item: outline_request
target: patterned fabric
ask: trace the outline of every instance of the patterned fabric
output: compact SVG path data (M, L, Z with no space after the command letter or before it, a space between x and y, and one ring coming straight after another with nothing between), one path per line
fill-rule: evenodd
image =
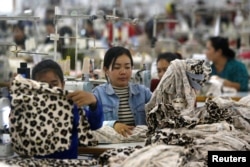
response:
M196 98L194 87L199 87L198 85L202 86L208 79L211 69L209 64L203 60L188 59L186 60L178 60L178 59L171 62L170 65L165 73L162 78L156 89L153 93L151 100L146 105L147 121L149 128L149 133L153 132L157 127L161 128L167 125L162 124L169 124L169 126L173 125L176 129L179 125L181 127L187 124L191 124L194 120L183 119L180 114L193 110ZM156 111L160 112L156 115L153 115ZM184 122L188 120L190 122ZM175 120L173 120L173 115L174 117Z
M56 87L51 88L47 83L41 83L31 80L23 78L18 74L12 82L10 93L12 98L11 103L10 126L10 133L12 145L15 152L21 155L30 156L39 155L41 156L50 154L56 151L62 151L68 149L70 145L72 127L73 115L72 111L73 105L72 101L65 99L68 92ZM95 140L90 130L89 125L84 112L79 109L79 113L81 117L78 129L79 142L84 145L94 145Z
M193 142L193 138L188 136L184 134L177 133L174 131L167 132L162 130L159 130L155 132L153 136L147 138L146 144L145 144L146 146L155 143L159 144L174 145L179 145L181 146L191 144Z
M113 152L108 154L102 154L110 158L106 161L110 167L116 167L143 166L148 167L152 166L163 167L167 166L170 167L186 167L193 166L202 167L207 166L207 155L209 150L226 151L250 151L250 128L250 110L249 106L243 104L238 102L235 102L229 99L217 98L206 100L206 105L189 112L182 116L183 121L191 118L197 121L190 126L189 121L185 121L188 126L182 126L185 124L175 125L173 121L170 127L162 127L161 129L157 129L152 135L148 136L145 147L134 151L128 156L119 156L121 152L118 154ZM175 115L173 115L173 120Z
M130 156L130 154L134 152L134 151L142 148L142 146L136 146L134 147L127 147L115 149L111 149L106 151L100 155L98 160L99 164L103 166L104 165L106 165L113 161L113 162L120 163L128 157Z
M153 108L160 103L168 104L172 104L175 109L178 110L188 109L190 110L194 109L195 98L196 96L194 88L191 85L190 80L192 80L192 83L196 85L202 85L208 80L211 69L209 63L202 60L189 59L185 60L180 60L176 59L170 63L170 65L165 73L153 94L150 102L146 105L146 109L147 113Z
M4 164L16 167L60 167L73 167L90 166L94 166L98 164L99 163L95 160L87 160L73 159L75 160L69 159L65 159L61 160L57 159L42 159L28 158L17 157L13 158L4 160L1 160Z

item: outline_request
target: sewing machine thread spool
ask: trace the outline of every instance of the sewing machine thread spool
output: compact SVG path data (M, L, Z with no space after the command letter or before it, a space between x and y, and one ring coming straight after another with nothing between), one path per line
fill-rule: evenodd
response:
M70 75L70 69L71 57L69 56L67 56L65 62L65 75Z
M84 81L88 81L89 80L89 76L90 64L90 60L89 56L86 56L84 59L83 63L82 72L82 80Z

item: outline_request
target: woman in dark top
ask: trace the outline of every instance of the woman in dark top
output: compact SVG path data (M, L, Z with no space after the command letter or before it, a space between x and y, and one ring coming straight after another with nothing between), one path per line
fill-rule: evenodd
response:
M211 75L215 75L222 79L223 79L223 86L234 88L238 91L248 91L248 84L249 76L245 65L241 62L235 59L235 54L233 50L229 48L228 40L226 38L217 36L218 37L210 37L206 45L206 55L208 60L212 61L212 71Z

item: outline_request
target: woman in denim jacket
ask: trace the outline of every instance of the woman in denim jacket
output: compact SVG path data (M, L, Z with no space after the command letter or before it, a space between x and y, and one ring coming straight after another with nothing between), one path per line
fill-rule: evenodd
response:
M102 103L104 115L104 124L112 127L119 133L124 136L130 135L133 128L137 125L146 125L145 104L150 100L151 96L151 92L148 88L143 85L135 84L129 82L131 78L133 65L133 60L131 54L129 50L123 47L117 46L109 49L106 53L104 59L104 65L103 69L107 80L107 83L97 86L93 91L94 94L101 103Z

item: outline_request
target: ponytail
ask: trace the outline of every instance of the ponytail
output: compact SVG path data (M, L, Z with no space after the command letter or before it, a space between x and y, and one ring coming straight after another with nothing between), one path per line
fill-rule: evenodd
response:
M235 57L235 53L229 46L228 39L223 37L215 36L217 37L210 37L209 40L210 40L212 45L215 50L219 50L219 48L222 52L223 56L224 56L228 59L234 59Z
M227 48L229 49L225 50L225 53L222 54L224 55L229 59L234 59L235 57L235 53L231 48Z

